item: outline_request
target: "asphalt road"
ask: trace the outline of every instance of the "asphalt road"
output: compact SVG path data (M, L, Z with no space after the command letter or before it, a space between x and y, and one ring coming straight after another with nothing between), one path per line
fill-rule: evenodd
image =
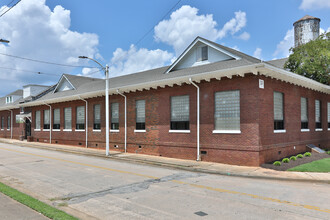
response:
M66 211L83 219L233 219L277 219L281 218L296 219L330 219L330 201L329 184L322 184L254 179L197 173L129 163L100 158L84 156L4 144L0 144L0 181L49 203L60 206Z

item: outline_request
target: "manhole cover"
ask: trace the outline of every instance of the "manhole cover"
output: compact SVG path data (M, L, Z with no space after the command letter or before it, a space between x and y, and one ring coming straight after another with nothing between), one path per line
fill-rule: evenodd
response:
M193 213L199 216L204 216L209 215L207 213L201 211Z

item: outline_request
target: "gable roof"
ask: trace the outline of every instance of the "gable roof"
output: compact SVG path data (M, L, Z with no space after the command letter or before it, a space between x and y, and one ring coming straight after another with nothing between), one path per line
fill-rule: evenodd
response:
M255 61L258 62L258 60L257 59L242 53L233 49L220 45L216 43L203 38L198 36L195 39L183 52L168 68L165 73L167 73L171 72L174 68L186 55L198 42L202 43L230 57L231 57L236 60L242 59L243 57L246 59L250 60L251 62Z
M285 62L289 59L287 58L280 58L282 59L278 59L267 61L265 62L267 63L278 68L284 69L284 66Z

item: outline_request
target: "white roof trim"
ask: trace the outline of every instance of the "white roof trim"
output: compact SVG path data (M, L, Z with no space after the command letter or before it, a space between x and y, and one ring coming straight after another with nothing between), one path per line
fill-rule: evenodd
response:
M190 84L189 78L191 78L198 83L202 80L219 79L222 77L226 77L231 78L238 75L244 77L245 73L252 73L255 75L259 74L278 79L292 84L328 94L330 94L330 86L325 85L315 81L291 72L278 68L277 68L265 63L258 63L244 66L221 70L214 71L192 75L176 77L171 78L152 82L135 84L122 87L120 87L120 91L124 93L139 91L146 89L161 87L177 85L184 83ZM86 99L98 96L104 96L106 90L100 90L78 94L71 96L56 98L40 101L36 101L25 103L20 104L17 106L32 106L43 105L45 101L49 104L54 103L70 101L74 100L78 100L77 95L81 97ZM117 94L117 88L113 88L109 89L109 94ZM0 110L5 109L9 109L7 108L0 108Z
M53 93L56 93L56 91L58 87L61 83L63 79L64 77L66 81L69 82L69 83L75 91L76 89L67 77L63 74L57 84L54 90L53 89Z
M225 50L224 50L213 44L200 38L201 37L197 37L185 50L175 61L166 71L165 74L169 73L183 58L198 42L201 42L209 46L210 47L214 48L214 49L219 51L237 60L241 59L241 58Z

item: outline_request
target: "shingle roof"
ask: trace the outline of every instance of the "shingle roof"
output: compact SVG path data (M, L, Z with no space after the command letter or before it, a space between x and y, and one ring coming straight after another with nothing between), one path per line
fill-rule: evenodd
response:
M284 66L285 62L289 59L287 58L281 58L283 59L279 59L267 61L265 62L267 63L278 68L285 69Z
M23 90L21 89L19 89L5 96L10 96L14 95L19 96L23 96Z

